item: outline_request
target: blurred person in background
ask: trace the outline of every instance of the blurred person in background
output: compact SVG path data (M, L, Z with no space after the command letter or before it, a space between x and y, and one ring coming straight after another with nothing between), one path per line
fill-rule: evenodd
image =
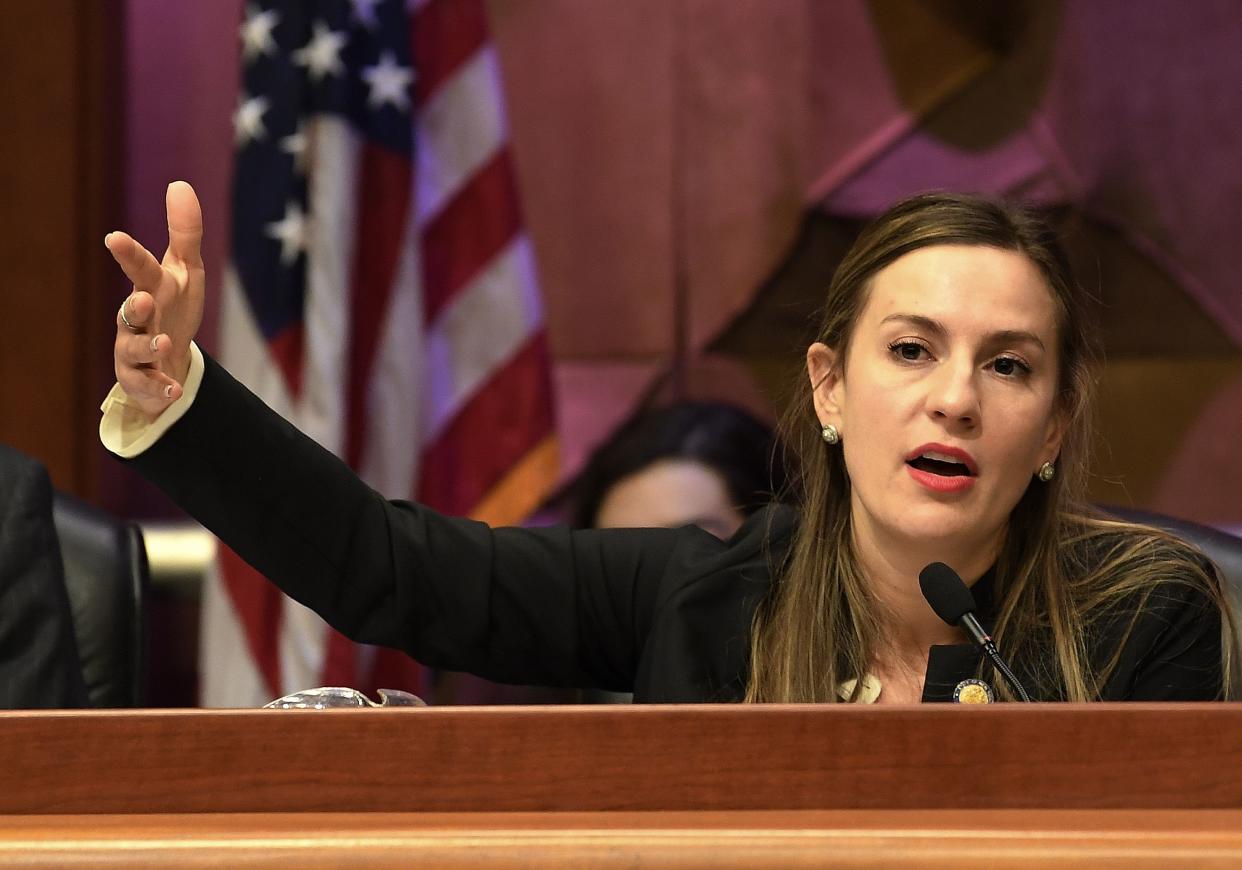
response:
M574 487L572 523L576 528L673 527L695 524L723 540L732 536L747 518L783 491L786 476L772 429L741 408L721 403L687 401L641 414L622 427L594 453Z

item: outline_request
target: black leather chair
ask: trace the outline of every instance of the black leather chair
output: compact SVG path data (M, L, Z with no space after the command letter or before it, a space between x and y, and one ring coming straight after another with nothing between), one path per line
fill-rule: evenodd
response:
M53 514L62 553L65 580L89 704L96 707L135 707L143 705L145 641L143 611L149 574L145 544L138 526L120 520L67 494L55 492Z

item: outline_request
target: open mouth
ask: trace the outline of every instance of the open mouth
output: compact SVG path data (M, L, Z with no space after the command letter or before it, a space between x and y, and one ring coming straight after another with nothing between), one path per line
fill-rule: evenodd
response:
M907 461L907 465L924 472L944 477L970 477L975 475L970 468L963 462L950 456L933 452L926 452Z

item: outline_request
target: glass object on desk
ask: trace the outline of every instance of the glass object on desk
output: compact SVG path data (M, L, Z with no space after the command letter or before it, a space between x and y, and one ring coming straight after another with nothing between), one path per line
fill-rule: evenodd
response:
M274 700L264 705L264 709L304 709L404 707L413 707L426 706L426 703L415 695L401 690L385 689L377 690L382 702L377 704L361 692L355 689L343 687L320 687L296 692Z

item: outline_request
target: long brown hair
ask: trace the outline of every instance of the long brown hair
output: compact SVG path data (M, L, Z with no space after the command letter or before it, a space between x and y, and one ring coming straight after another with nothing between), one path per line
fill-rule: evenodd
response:
M1055 476L1048 484L1033 481L1011 513L1009 526L1023 533L1006 535L995 569L996 636L1014 658L1043 663L1039 683L1046 693L1074 701L1097 699L1117 661L1091 662L1087 640L1100 623L1128 615L1130 629L1159 580L1186 583L1205 591L1221 607L1226 634L1224 666L1226 682L1232 658L1232 619L1219 577L1211 565L1180 540L1152 528L1102 519L1085 502L1096 350L1084 294L1073 280L1069 262L1049 224L1029 210L971 196L935 192L902 201L866 227L833 275L816 340L836 350L837 365L844 366L854 327L865 304L873 276L903 255L924 247L947 244L979 245L1022 253L1041 271L1055 303L1059 368L1056 404L1066 423ZM849 480L840 448L825 448L813 409L811 384L803 377L781 427L784 445L796 455L789 496L802 507L791 546L773 568L774 586L755 614L747 701L837 702L839 684L865 675L885 634L880 609L860 569L853 546Z

